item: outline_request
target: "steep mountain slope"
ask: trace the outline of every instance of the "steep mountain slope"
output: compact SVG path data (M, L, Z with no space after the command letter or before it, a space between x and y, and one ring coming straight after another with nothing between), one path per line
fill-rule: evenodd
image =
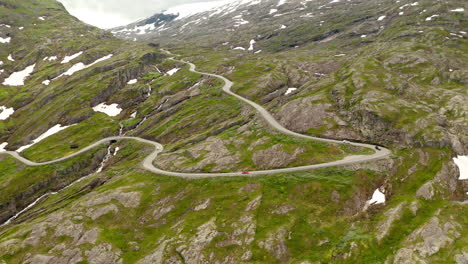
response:
M0 219L5 225L0 226L0 263L430 263L467 263L466 181L457 180L461 172L451 159L457 154L466 154L466 57L466 39L461 32L466 25L465 12L450 12L463 7L463 1L440 2L348 1L273 1L231 1L219 4L218 14L197 11L195 15L157 15L136 25L150 29L165 26L166 30L134 36L151 41L147 43L119 40L105 32L85 25L69 16L61 5L51 0L0 0L0 23L9 26L0 26L0 70L0 118L0 143L0 149L16 150L29 144L45 132L58 132L20 152L33 161L47 161L73 153L102 138L120 135L135 136L161 142L166 150L155 161L155 165L168 170L190 172L218 172L281 168L336 160L353 153L368 154L363 149L298 139L273 131L253 109L221 91L221 80L190 72L185 64L170 60L155 47L161 45L189 60L205 71L218 73L233 80L235 91L270 109L281 123L292 130L322 137L371 142L391 147L393 155L385 159L362 164L263 176L190 180L154 174L139 167L154 147L139 142L124 140L90 150L70 160L46 166L29 167L8 156L0 155Z

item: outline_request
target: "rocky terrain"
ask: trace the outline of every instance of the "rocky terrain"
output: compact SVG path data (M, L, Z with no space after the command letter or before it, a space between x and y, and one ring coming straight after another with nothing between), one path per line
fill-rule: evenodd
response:
M453 158L467 154L467 43L466 39L467 15L465 1L268 1L233 1L214 10L194 14L176 13L177 8L108 32L84 24L68 14L62 5L53 0L0 0L0 225L0 263L378 263L468 263L466 204L468 186ZM29 167L2 153L3 149L16 150L32 161L47 161L73 153L102 138L117 135L136 136L160 142L166 150L154 161L155 166L172 171L191 172L227 172L291 167L337 160L349 154L368 154L364 149L299 139L272 130L256 112L235 98L222 93L220 80L190 72L185 64L170 60L158 47L167 49L194 63L204 71L220 74L234 81L234 91L264 106L289 130L321 137L374 143L391 148L393 155L385 159L367 163L259 177L214 178L191 180L153 174L141 169L140 163L152 150L150 146L130 141L117 142L91 150L72 159L51 165Z

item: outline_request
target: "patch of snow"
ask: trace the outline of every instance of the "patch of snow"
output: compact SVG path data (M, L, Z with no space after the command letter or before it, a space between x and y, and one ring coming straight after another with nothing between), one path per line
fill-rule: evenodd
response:
M284 5L286 2L286 0L279 0L278 4L276 5L279 6Z
M361 38L366 38L368 36L366 35L361 35Z
M30 75L33 71L35 66L35 64L34 64L27 67L22 71L13 73L6 79L4 80L3 85L16 86L20 86L24 85L24 82L26 78L30 76Z
M61 63L63 64L68 63L72 60L78 57L83 54L83 51L81 51L77 53L70 56L65 56Z
M114 117L120 114L122 110L119 106L120 105L116 104L107 105L104 103L102 103L92 108L96 112L101 112L106 114L109 116Z
M346 56L346 54L342 53L343 54L339 54L335 55L335 57L339 57Z
M262 52L262 50L257 50L259 51L254 52L254 54L258 54Z
M275 13L279 10L275 9L270 9L269 13L270 15Z
M135 111L135 112L131 114L131 118L136 118L137 114L137 111Z
M464 12L465 11L464 8L457 8L455 9L449 11L451 12Z
M7 142L3 142L5 143L1 143L0 146L0 152L4 152L8 150L4 149L6 148L8 144Z
M4 106L0 106L0 120L5 120L9 118L15 111L14 112L14 108L8 108Z
M133 79L127 82L129 83L126 84L133 85L131 84L136 84L138 80L137 79Z
M384 19L385 19L386 16L381 16L376 20L381 21Z
M280 29L283 29L287 28L285 25L281 25Z
M23 30L25 28L23 27L19 27L19 30Z
M454 163L458 166L460 174L459 176L459 180L464 180L468 179L468 156L457 156L456 158L454 157L453 159Z
M430 21L434 18L440 16L438 15L433 15L431 16L426 18L425 21Z
M14 61L13 62L15 61L10 53L9 56L6 58L10 61Z
M46 80L41 83L47 86L49 85L51 81L50 80Z
M253 51L254 49L254 45L256 42L253 38L250 42L250 45L248 49L249 51Z
M285 94L285 95L289 95L290 94L294 91L298 89L296 88L288 88L288 89Z
M175 68L167 72L168 75L171 76L180 70L179 68Z
M404 15L404 12L399 12L400 17L402 15Z
M245 51L245 48L241 47L236 47L232 49L235 50L241 50Z
M65 75L70 76L77 72L90 67L102 61L109 59L114 55L110 54L97 60L94 62L88 65L85 65L85 64L81 62L74 65L64 73L55 78L56 79L60 77Z
M11 39L11 37L4 38L0 37L0 43L6 44L4 43L10 43Z
M139 31L135 34L142 35L146 34L147 31L152 31L156 29L155 25L153 24L146 24L146 25L138 27L136 25L133 31Z
M82 70L86 68L86 66L85 64L80 62L80 63L74 65L61 75L59 77L63 76L64 75L70 76L77 72Z
M383 193L378 189L376 189L373 194L372 198L368 201L367 202L368 205L380 204L385 203L386 198L384 193Z
M45 61L53 61L57 60L57 56L52 56L50 57L46 57L42 60Z
M243 15L240 15L233 17L234 23L233 27L241 27L239 26L247 24L250 22L245 20L244 20L242 16Z
M61 124L58 124L48 130L37 138L30 144L25 146L20 147L16 152L21 152L29 148L34 145L50 136L55 134L69 127L73 126L74 125L67 126L63 126L62 128Z

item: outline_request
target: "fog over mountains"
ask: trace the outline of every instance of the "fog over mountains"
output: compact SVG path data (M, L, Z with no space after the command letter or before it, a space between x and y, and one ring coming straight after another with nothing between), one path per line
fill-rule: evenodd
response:
M59 0L59 2L63 3L70 13L86 23L103 28L108 28L125 25L135 21L141 18L146 17L174 6L187 3L202 2L199 0L136 0L119 0L117 4L116 1L108 0L97 1L91 0ZM212 0L204 0L203 2L214 1Z

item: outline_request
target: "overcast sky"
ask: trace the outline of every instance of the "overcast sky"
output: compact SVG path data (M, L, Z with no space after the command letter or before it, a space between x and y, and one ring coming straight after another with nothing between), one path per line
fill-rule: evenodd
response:
M70 13L86 23L103 28L109 28L128 24L142 18L147 17L155 13L177 5L188 3L213 1L215 0L58 0L62 2Z

